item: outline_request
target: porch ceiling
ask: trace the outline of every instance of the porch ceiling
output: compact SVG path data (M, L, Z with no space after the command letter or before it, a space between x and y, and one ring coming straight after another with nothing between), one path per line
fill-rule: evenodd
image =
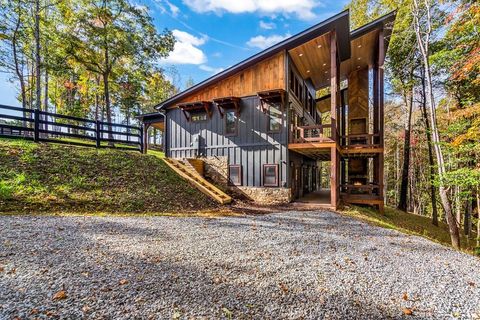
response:
M330 55L329 32L289 50L290 56L303 79L310 79L317 90L326 87L330 85ZM376 54L378 34L379 30L375 29L359 37L352 39L350 43L351 51L350 58L342 62L340 68L340 75L342 80L347 78L352 71L365 68L373 64Z

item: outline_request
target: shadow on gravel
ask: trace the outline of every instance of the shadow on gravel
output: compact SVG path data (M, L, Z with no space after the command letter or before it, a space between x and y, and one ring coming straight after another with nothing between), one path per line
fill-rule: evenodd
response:
M261 258L239 262L221 252L204 252L210 257L190 256L188 248L164 250L163 246L170 246L183 236L174 234L177 230L145 225L144 220L136 224L134 219L116 223L114 218L103 219L61 218L41 218L46 219L35 237L29 236L33 226L20 221L16 228L16 236L11 238L14 243L7 247L1 246L2 259L7 265L16 267L16 273L10 275L0 274L0 317L29 317L34 309L41 314L49 311L60 318L149 318L164 318L178 315L185 317L192 315L219 318L300 318L335 318L382 319L399 313L367 297L328 292L320 280L314 278L297 282L302 273L302 265L292 266L292 270L276 269L271 259ZM335 232L322 229L324 219L345 220L334 217L319 217L311 218L273 218L204 220L200 219L184 221L189 227L200 230L211 228L238 229L249 232L253 223L257 224L258 231L273 229L282 233L309 227L311 232ZM67 293L67 300L52 300L52 294L63 288ZM205 246L206 239L202 238L197 244ZM204 232L199 232L198 238L205 236ZM286 262L294 257L285 256ZM353 231L361 233L362 227ZM289 270L292 276L283 274Z

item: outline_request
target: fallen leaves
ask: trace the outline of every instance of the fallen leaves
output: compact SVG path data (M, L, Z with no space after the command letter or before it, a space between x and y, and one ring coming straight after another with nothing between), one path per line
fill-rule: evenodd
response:
M289 290L287 286L282 282L278 284L280 285L279 286L282 291L286 294L287 294Z
M407 315L413 315L413 310L409 308L404 308L403 311L404 314Z
M119 281L119 285L125 285L129 283L130 282L126 279L122 279Z
M67 298L67 295L65 290L61 290L54 294L54 295L52 299L55 300L62 300Z
M403 295L402 299L406 301L408 300L408 294L405 292Z

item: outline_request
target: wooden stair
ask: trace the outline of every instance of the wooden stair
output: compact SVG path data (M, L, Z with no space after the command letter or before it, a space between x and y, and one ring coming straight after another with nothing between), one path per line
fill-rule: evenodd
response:
M186 180L193 186L199 190L206 195L210 197L221 204L227 204L232 202L232 198L228 195L209 182L199 174L191 164L186 159L182 161L176 159L168 158L163 158L164 162L178 174Z

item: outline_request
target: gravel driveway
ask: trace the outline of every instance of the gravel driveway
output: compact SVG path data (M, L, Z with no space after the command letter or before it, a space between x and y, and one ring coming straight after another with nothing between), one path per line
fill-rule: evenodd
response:
M23 318L163 319L167 318L190 319L217 318L252 319L299 319L361 319L396 318L448 319L453 318L476 319L480 317L480 259L454 251L424 239L373 226L330 212L290 212L262 216L230 217L216 219L161 217L135 218L6 216L0 217L0 319Z

